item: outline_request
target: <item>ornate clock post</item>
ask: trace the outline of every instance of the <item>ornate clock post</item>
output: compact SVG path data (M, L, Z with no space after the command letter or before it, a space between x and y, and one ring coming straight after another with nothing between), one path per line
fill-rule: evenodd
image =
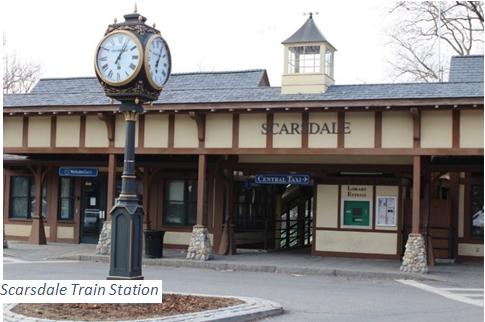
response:
M142 272L142 245L143 223L143 209L138 201L135 168L135 131L138 114L143 111L143 103L156 100L169 77L171 69L171 61L169 48L158 30L145 24L146 18L137 13L135 7L135 13L124 15L126 21L109 25L104 37L100 42L96 50L95 59L95 69L97 77L107 96L122 102L118 110L124 115L126 123L126 134L124 158L124 165L122 177L122 190L111 211L111 251L110 270L108 279L143 279Z

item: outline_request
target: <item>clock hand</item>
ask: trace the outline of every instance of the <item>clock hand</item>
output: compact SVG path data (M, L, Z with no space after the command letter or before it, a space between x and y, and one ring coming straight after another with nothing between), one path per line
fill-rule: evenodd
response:
M157 68L162 55L163 47L163 45L160 51L160 54L158 56L157 63L156 61L155 68Z
M115 62L115 64L117 64L123 52L126 50L127 44L128 41L126 40L117 58Z

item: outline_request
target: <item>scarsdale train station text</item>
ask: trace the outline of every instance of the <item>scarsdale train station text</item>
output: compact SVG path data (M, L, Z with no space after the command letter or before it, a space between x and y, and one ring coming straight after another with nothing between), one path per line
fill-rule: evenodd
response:
M109 286L102 286L97 283L88 286L75 283L68 284L58 283L49 283L45 282L40 286L11 286L7 283L3 283L0 290L0 296L37 296L35 295L43 296L103 296L107 295L112 296L118 296L122 295L131 296L147 295L154 296L161 295L162 293L161 287L153 286L143 286L141 283L137 285L126 285L115 283L113 283Z

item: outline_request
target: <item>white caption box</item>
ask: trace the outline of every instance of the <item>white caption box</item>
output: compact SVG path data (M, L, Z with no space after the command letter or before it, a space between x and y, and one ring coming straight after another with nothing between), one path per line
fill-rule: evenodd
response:
M0 289L0 297L3 303L162 303L162 280L131 280L129 281L121 280L15 280L3 280Z

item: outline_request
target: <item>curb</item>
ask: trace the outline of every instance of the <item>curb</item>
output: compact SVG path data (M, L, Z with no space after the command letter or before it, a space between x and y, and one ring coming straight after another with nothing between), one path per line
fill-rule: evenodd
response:
M258 272L288 274L313 275L324 276L334 276L348 278L385 279L389 280L400 279L411 279L423 281L444 281L435 276L420 274L397 272L385 272L349 270L334 268L302 267L267 265L259 265L243 263L232 263L220 262L216 260L202 261L179 259L169 259L165 258L157 259L153 259L143 258L143 264L153 266L175 267L198 268L209 269L223 271ZM75 255L71 256L61 257L56 259L100 262L109 262L109 257L106 255Z
M174 294L179 294L210 297L221 297L239 299L246 303L214 310L210 310L192 313L175 315L159 318L153 318L134 320L125 320L136 322L182 322L186 321L203 322L248 322L272 316L283 314L284 311L281 305L275 302L263 299L252 297L221 296L215 295L184 293L171 293ZM79 322L83 320L56 320L28 317L10 311L18 304L4 304L4 310L3 321L8 322Z

